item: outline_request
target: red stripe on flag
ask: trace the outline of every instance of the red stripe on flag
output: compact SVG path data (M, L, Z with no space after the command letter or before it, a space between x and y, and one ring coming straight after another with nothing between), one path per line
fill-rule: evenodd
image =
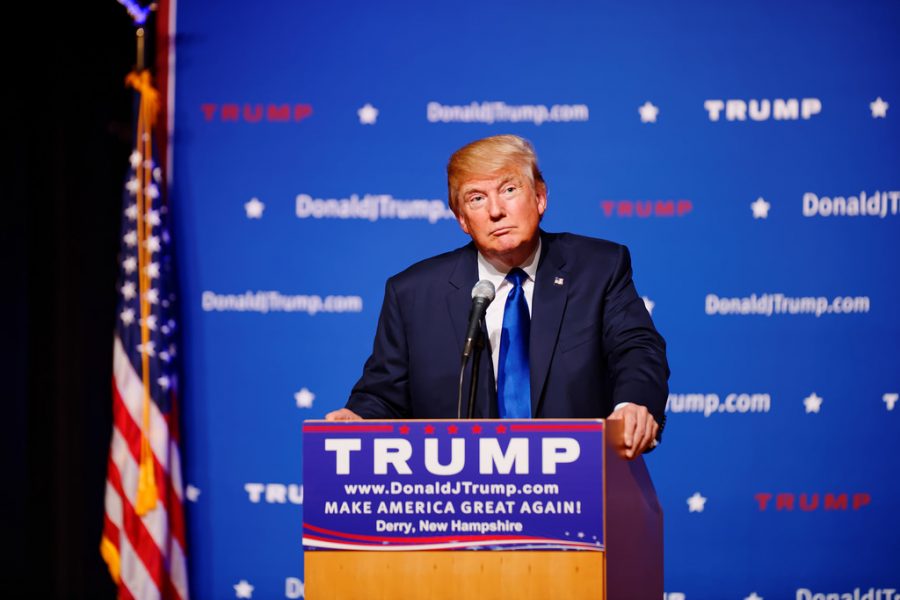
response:
M172 484L171 480L154 453L153 457L154 469L158 491L158 498L167 508L173 535L178 541L181 547L185 549L185 530L183 510L180 499ZM114 382L113 389L114 411L114 425L126 441L129 451L135 461L139 463L140 451L140 429L131 416L126 407L117 387ZM171 509L177 506L177 514Z

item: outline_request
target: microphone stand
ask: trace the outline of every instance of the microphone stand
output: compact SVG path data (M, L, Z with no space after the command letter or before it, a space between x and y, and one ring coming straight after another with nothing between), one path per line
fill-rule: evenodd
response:
M485 328L483 318L479 325L479 330L473 341L471 352L473 358L466 418L472 419L474 411L474 402L477 390L477 383L479 375L479 371L481 351L484 347L483 332ZM463 388L466 365L470 355L463 354L461 362L461 366L459 375L458 390L457 416L458 420L462 418L462 400Z
M472 419L474 415L474 407L479 375L480 360L481 352L484 346L484 336L483 332L486 328L482 319L481 328L478 337L475 341L473 353L473 359L471 371L468 405L467 418Z

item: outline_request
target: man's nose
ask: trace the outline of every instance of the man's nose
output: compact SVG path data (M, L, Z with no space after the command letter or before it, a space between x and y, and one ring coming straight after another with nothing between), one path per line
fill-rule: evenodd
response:
M498 219L505 215L505 209L502 202L498 197L493 195L488 195L488 208L489 214L492 219Z

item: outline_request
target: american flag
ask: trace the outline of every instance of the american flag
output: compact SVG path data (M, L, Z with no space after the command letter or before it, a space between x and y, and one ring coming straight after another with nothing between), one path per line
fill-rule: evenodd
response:
M119 599L188 599L188 588L182 482L179 447L175 335L176 331L174 281L167 207L161 199L162 174L154 159L152 133L158 98L147 71L130 74L126 82L137 91L140 98L134 148L129 160L131 166L124 189L120 255L119 299L113 353L113 427L108 463L105 499L105 518L100 552L118 586Z

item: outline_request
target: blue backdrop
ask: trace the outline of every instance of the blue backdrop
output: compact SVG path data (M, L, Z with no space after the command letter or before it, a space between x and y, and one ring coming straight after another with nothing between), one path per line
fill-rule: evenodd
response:
M196 598L300 598L303 591L300 423L342 406L369 353L386 278L418 260L468 241L446 209L445 163L455 148L486 135L515 132L534 142L550 191L545 227L627 243L632 252L636 286L668 344L672 376L665 441L647 460L665 512L666 587L668 600L788 598L900 588L900 459L896 450L900 424L900 284L900 132L896 111L900 109L900 5L893 2L576 2L454 3L240 2L178 4L173 193L183 306L184 420L192 589Z

